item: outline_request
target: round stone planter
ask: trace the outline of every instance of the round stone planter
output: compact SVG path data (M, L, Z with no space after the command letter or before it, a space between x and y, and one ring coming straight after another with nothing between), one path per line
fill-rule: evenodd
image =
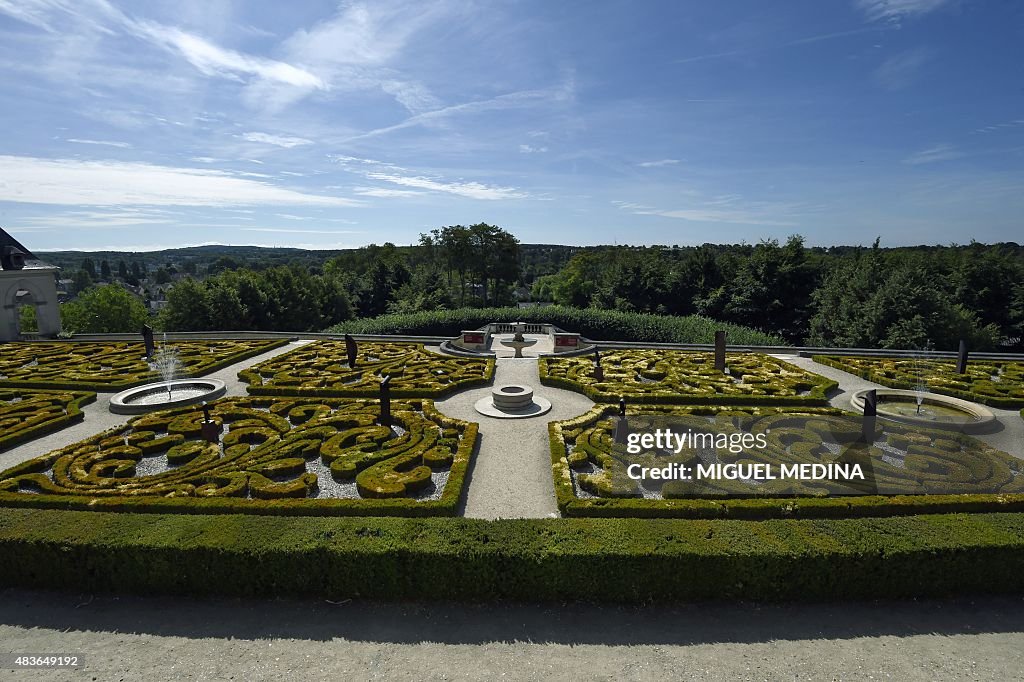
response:
M922 402L924 414L916 415L916 402L918 395L916 391L900 389L876 389L877 397L877 415L882 418L900 423L930 428L961 431L967 433L985 432L994 425L995 417L991 411L981 405L960 399L932 393L925 393ZM870 388L853 393L850 404L862 414L866 394Z
M542 415L551 410L551 402L541 397L535 397L533 389L529 386L513 384L494 387L490 397L485 397L476 402L474 406L478 412L487 416L501 418L524 418Z
M226 391L225 383L217 379L183 379L169 382L171 391L170 401L168 397L168 382L151 383L122 391L111 398L109 409L114 414L142 414L147 412L191 405L218 398L224 395Z

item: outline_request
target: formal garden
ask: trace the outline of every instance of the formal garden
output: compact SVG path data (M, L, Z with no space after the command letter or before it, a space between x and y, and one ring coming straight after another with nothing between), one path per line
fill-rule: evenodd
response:
M723 440L711 441L677 452L669 448L639 448L632 453L614 437L618 422L615 408L598 406L578 418L549 424L555 482L560 511L569 516L738 517L742 518L877 516L972 508L980 504L1024 503L1024 461L960 433L904 427L899 424L880 423L870 445L862 440L861 422L855 415L833 408L708 406L697 407L645 406L629 419L629 429L650 432L668 426L677 433L709 434ZM663 469L696 464L754 466L758 464L859 464L866 473L862 481L735 478L637 480L627 475L630 466ZM744 434L764 434L767 448L729 447Z
M160 411L136 418L121 426L9 469L0 481L0 502L54 507L180 512L222 511L268 513L331 514L375 513L416 515L454 513L476 436L476 426L440 415L429 401L397 401L391 405L390 424L381 424L378 404L365 400L241 398L220 400L210 406L210 421L216 425L216 437L208 439L203 435L204 413L197 407Z
M617 401L624 396L629 402L652 403L725 404L791 404L824 405L827 391L835 387L835 383L768 355L752 353L728 354L725 371L715 369L713 353L666 350L627 349L605 352L598 359L588 356L569 358L544 358L540 359L541 381L546 385L557 386L583 393L597 402Z
M0 388L0 450L6 449L44 434L52 432L83 418L82 406L95 400L95 393L81 391L77 392L50 391L38 389L14 389Z
M822 364L841 369L886 386L897 388L912 389L923 384L931 391L987 405L1004 408L1024 407L1024 362L1000 361L973 361L968 364L963 374L957 372L956 362L952 359L896 358L816 355L813 360Z
M439 397L455 390L488 383L494 374L494 361L446 357L425 349L422 344L369 342L359 344L354 363L349 365L346 345L339 341L319 341L240 372L240 378L250 385L249 392L256 395L349 396L377 396L380 391L380 382L385 375L390 376L391 394L397 397Z
M0 474L0 577L14 583L42 586L60 580L99 590L150 590L211 594L312 594L330 597L613 599L737 597L790 598L927 594L963 588L997 589L982 564L1015 565L1024 555L1024 460L975 436L880 421L865 444L860 416L838 401L843 382L765 353L728 352L721 371L711 351L608 347L595 355L524 360L452 357L412 341L355 340L355 347L339 339L292 344L279 340L173 342L187 373L197 377L235 364L241 383L225 398L123 418L47 451L31 452L31 438L78 421L95 394L158 380L137 341L0 344L0 421L6 446L21 442L25 455ZM451 416L459 404L483 400L523 363L535 363L538 390L557 410L567 395L578 394L598 403L566 417L517 420ZM708 481L635 479L629 468L760 464L857 464L869 473L863 482L726 479ZM752 450L705 444L686 451L624 445L630 435L667 425L697 433L764 436L766 447ZM986 380L1010 400L1023 388L1016 364L975 361L963 379L935 360L927 384L938 392L958 381L981 397ZM472 472L501 454L509 455L500 483L514 505L493 519L467 517L467 498L485 482ZM515 491L549 490L555 518L516 518ZM522 479L518 463L540 456L550 472L547 482ZM868 359L842 357L828 360L862 376ZM879 368L921 368L892 358L873 360ZM249 357L276 350L278 355L246 364ZM881 590L857 578L886 579Z
M158 377L157 371L147 362L145 346L139 342L69 342L36 342L4 344L0 350L0 387L10 386L53 389L107 391L140 385ZM236 340L176 341L168 344L176 350L185 375L205 374L284 345L288 341L280 340Z

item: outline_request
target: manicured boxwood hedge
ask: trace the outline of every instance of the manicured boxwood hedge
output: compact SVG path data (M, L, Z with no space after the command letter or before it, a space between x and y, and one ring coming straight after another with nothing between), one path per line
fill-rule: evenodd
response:
M455 337L464 330L475 329L489 323L509 322L548 323L595 340L677 343L713 343L715 330L727 330L729 343L744 345L788 345L782 338L746 327L716 321L700 316L665 316L590 308L586 309L558 306L527 308L465 308L454 310L388 315L342 323L328 329L327 333L376 334L399 334Z
M107 392L116 391L159 380L159 376L147 363L144 357L145 350L143 342L29 342L0 344L0 387L16 387ZM181 377L195 377L204 375L287 344L287 339L266 340L216 340L169 342L178 352L182 364Z
M599 382L594 375L594 360L592 356L564 357L546 357L539 360L540 379L543 384L583 393L596 402L616 402L623 396L631 403L654 404L804 405L826 405L828 392L837 387L835 382L768 355L752 353L727 354L727 375L713 368L713 353L672 350L616 349L601 354L601 362L604 378Z
M454 515L464 495L466 473L475 448L478 426L437 413L429 400L392 402L392 420L403 431L397 436L378 423L379 407L374 400L231 398L209 403L212 420L226 429L217 444L207 443L201 436L202 413L197 405L151 413L92 437L0 472L0 505L43 508L176 513L241 513L271 515ZM319 486L329 484L318 476L356 485L359 497L313 498ZM437 499L416 499L410 495L430 484L433 472L448 471L447 480ZM170 467L156 473L143 474L150 458L165 458ZM307 461L320 460L329 471L307 472Z
M343 397L379 397L382 375L390 375L390 395L395 398L438 398L460 389L490 383L494 373L494 359L454 358L427 351L422 344L389 342L358 342L356 368L348 367L345 343L340 341L321 341L306 345L239 372L239 378L249 384L248 393L255 395Z
M919 378L924 380L928 391L1000 408L1010 409L1024 406L1024 362L969 360L965 375L956 374L954 359L885 358L871 357L815 355L813 361L845 371L885 386L901 389L916 389ZM992 381L993 376L999 377L999 381Z
M96 400L96 394L89 392L74 392L50 391L35 389L8 389L0 388L0 450L6 449L45 434L55 431L82 420L84 415L79 408Z
M594 519L512 520L335 518L123 514L0 508L0 585L98 592L274 597L488 600L499 599L613 601L642 603L710 599L804 600L867 599L974 593L1019 593L1024 591L1024 514L929 515L878 519L769 521Z
M917 471L888 466L881 458L882 451L872 452L874 489L886 494L824 495L822 490L776 480L763 485L767 492L773 484L790 494L779 495L724 482L710 486L704 495L691 494L692 487L679 487L674 494L668 491L679 482L666 482L662 488L663 499L640 497L637 491L627 490L630 481L608 475L610 471L621 475L623 467L609 451L613 427L610 417L618 411L611 406L595 406L591 411L572 420L549 422L549 435L554 486L559 510L567 517L714 518L744 519L881 517L931 513L1024 511L1024 462L964 435L908 429L897 425L887 426L885 435L891 445L898 439L919 442L908 447L923 468ZM802 433L777 427L778 419L804 415L834 418L845 413L832 408L725 407L721 406L687 407L643 407L644 414L676 417L678 423L690 413L702 420L711 415L749 420L750 416L765 420L762 426L771 429L769 441L779 436L792 446ZM571 468L591 465L602 464L594 473L581 477L595 482L597 497L581 497L576 494ZM957 455L930 447L930 437L960 440L963 453ZM658 466L682 461L681 457L658 459ZM961 469L976 478L961 481L956 477ZM761 456L746 454L743 461L766 461ZM893 494L908 490L924 490L932 494ZM821 461L810 451L804 461ZM786 463L802 461L790 453ZM641 463L645 455L627 459ZM849 427L840 422L832 431ZM951 493L979 489L986 492ZM721 423L714 428L723 433Z

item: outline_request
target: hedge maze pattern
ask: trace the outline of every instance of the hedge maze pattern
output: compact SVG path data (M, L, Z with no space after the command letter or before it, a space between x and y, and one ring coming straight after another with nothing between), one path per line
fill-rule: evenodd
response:
M336 505L359 503L371 514L374 503L386 498L402 498L411 505L424 504L411 498L429 496L436 477L445 487L432 496L453 508L461 492L462 476L475 443L477 426L438 414L429 401L397 401L392 403L393 429L379 424L379 406L376 401L240 398L210 403L212 419L222 427L219 443L208 442L201 435L203 414L197 407L157 412L132 419L128 424L19 465L0 475L0 498L24 497L51 498L132 499L163 498L187 511L205 498L249 498L230 510L249 511L261 501L296 498L298 513ZM304 499L321 496L321 488L346 499Z
M0 389L0 450L4 449L38 436L57 430L82 419L81 406L95 400L95 394L87 392L67 392L24 389Z
M604 377L600 382L594 376L594 361L592 356L565 358L542 358L540 367L542 383L580 392L598 402L616 401L623 395L629 402L707 404L792 404L825 405L827 391L835 387L834 382L767 355L750 353L727 354L726 373L715 370L713 353L660 350L624 349L602 353L600 361Z
M397 397L438 397L458 388L489 383L494 374L494 360L488 360L444 357L427 351L420 344L380 342L359 342L356 367L349 368L345 343L337 341L323 341L310 344L240 372L238 377L250 384L249 393L259 395L301 395L377 397L381 378L385 375L391 375L391 395Z
M10 386L111 391L135 386L159 379L146 360L144 343L140 342L39 342L0 344L0 386ZM177 349L185 376L198 376L286 344L287 340L210 340L173 342L167 344Z
M573 420L551 423L551 435L557 486L562 500L590 498L643 498L652 506L673 498L770 497L850 495L943 495L1024 493L1024 462L967 436L946 431L915 429L880 423L872 446L858 442L861 434L860 419L830 408L645 408L642 414L629 417L630 428L637 431L653 431L647 420L671 416L673 430L711 433L764 434L769 447L734 453L725 448L681 451L678 455L667 451L646 451L635 455L614 444L615 418L610 407L595 407L591 412ZM627 466L635 463L645 467L664 467L670 464L694 465L697 461L744 464L761 463L779 464L847 462L861 464L868 481L816 481L781 479L754 482L739 480L662 481L652 480L637 481L627 476ZM843 499L833 499L839 505L847 504Z
M887 358L848 356L822 356L812 358L817 362L846 371L883 385L895 388L915 389L919 382L923 382L929 391L1001 408L1012 408L1024 406L1024 362L968 360L965 375L957 373L955 359Z

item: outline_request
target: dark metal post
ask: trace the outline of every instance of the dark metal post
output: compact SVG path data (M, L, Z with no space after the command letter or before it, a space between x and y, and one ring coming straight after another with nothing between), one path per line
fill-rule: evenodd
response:
M715 332L714 370L725 372L726 364L726 331L720 330Z
M389 374L383 376L380 382L380 416L379 420L381 425L389 427L392 425L390 399L390 387L391 375Z
M203 421L201 428L201 435L207 442L214 443L218 443L221 430L221 426L211 419L210 409L207 403L202 402Z
M146 360L152 360L155 350L153 332L152 326L147 325L143 325L141 332L145 346Z
M968 350L966 340L960 339L959 346L957 364L957 374L965 374L968 360Z
M353 370L356 366L357 358L357 346L356 342L350 334L345 334L344 339L346 347L349 368Z
M875 429L877 417L877 391L873 389L865 393L864 400L862 430L862 440L869 445L873 444L875 436Z
M626 415L626 402L625 397L620 397L618 408L619 412L614 431L614 442L617 444L627 444L629 432L628 423Z

